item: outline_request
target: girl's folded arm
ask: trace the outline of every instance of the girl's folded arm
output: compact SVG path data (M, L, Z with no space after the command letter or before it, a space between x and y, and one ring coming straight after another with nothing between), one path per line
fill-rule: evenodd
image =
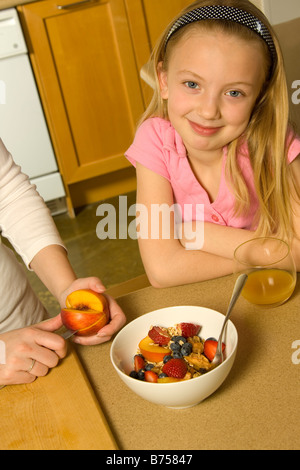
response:
M173 206L173 193L170 183L164 178L141 165L137 164L137 230L139 237L140 252L149 280L154 287L165 287L196 282L222 276L232 273L233 269L232 259L198 250L186 250L175 235L174 224L174 215L172 211L165 212L164 224L169 216L170 226L169 233L166 237L167 224L164 234L165 238L162 237L162 226L158 222L157 217L151 217L151 207L161 207L165 203L165 208Z
M236 248L241 244L255 237L255 233L249 230L220 225L208 222L203 222L193 221L183 223L179 230L183 235L181 243L184 247L188 247L190 242L195 243L195 249L200 249L208 253L223 257L232 259ZM200 243L202 238L204 242L197 247L197 241ZM203 236L200 237L199 232L203 232Z
M292 214L293 218L293 224L295 232L295 235L293 239L291 244L292 252L295 262L297 271L300 272L300 203L299 199L300 191L300 154L291 164L292 171L294 183L297 190L298 195L293 190L291 197Z
M183 223L179 230L184 234L195 234L199 231L203 231L203 244L199 247L202 251L227 258L232 258L235 248L240 244L258 235L253 232L248 230L229 227L206 222L203 227L197 221ZM300 203L299 199L300 191L300 154L291 164L294 184L297 189L298 195L294 189L291 195L291 202L293 223L295 234L290 242L292 252L295 262L297 271L300 272ZM182 245L185 246L191 242L190 235L187 239L183 236L181 240ZM201 241L201 237L194 235L194 239ZM277 236L276 233L272 235Z
M153 287L161 288L198 282L227 275L233 273L233 264L232 260L220 257L201 251L187 251L180 244L178 240L172 240L166 244L166 240L143 240L139 242L140 244L140 250L146 272L149 280Z

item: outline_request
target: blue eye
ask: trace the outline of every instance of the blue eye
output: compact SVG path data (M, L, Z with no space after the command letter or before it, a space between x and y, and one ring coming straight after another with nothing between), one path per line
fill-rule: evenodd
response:
M233 91L229 91L227 94L230 96L235 98L238 97L242 95L242 93L236 90L231 90Z
M199 86L198 85L196 82L190 81L189 81L185 82L185 83L188 88L195 89Z

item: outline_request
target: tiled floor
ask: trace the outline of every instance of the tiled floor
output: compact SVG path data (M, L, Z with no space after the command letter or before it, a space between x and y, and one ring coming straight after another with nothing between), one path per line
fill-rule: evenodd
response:
M127 239L119 239L118 235L120 226L123 234L127 233L126 220L128 224L134 220L134 217L125 217L123 221L119 219L119 197L115 197L83 208L79 210L75 219L70 219L67 213L53 217L63 240L68 250L69 259L78 277L94 276L98 276L107 288L145 273L139 253L137 241L127 237ZM117 238L100 240L97 235L96 230L98 224L103 220L103 227L105 221L108 221L106 212L103 216L96 216L96 210L100 204L110 204L111 209L110 214L113 214L112 205L116 210L116 230ZM28 273L31 284L38 295L51 315L58 313L58 305L56 301L39 280L34 273ZM125 195L128 209L135 202L135 192ZM106 225L104 228L105 232L110 227Z

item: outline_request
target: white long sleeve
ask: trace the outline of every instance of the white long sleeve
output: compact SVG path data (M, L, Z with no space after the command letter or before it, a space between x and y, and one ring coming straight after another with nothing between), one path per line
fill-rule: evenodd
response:
M63 245L63 243L48 209L43 200L36 191L35 186L31 184L27 176L22 173L20 167L14 162L12 157L6 149L2 141L0 139L0 228L2 235L8 239L22 258L27 267L35 255L43 248L51 244Z
M0 229L3 236L7 238L22 258L27 268L34 257L43 247L54 244L63 245L62 241L47 207L26 175L22 173L20 167L16 165L0 138ZM43 320L47 315L43 306L33 291L25 273L25 268L17 260L12 251L2 244L0 238L0 295L1 299L0 316L0 333L14 329L24 327Z

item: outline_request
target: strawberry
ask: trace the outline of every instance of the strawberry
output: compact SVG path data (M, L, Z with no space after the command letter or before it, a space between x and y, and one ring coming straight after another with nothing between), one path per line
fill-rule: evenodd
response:
M154 371L150 370L146 370L145 373L145 381L148 382L156 383L158 380L158 376Z
M180 332L181 332L181 336L185 337L186 338L194 336L198 334L200 330L201 326L199 325L194 324L190 323L181 323L176 326L178 327Z
M138 354L134 356L134 370L137 372L145 367L145 361L143 356Z
M187 369L187 364L185 360L175 358L171 359L163 366L162 371L163 373L167 374L167 376L176 378L181 379L186 375Z
M168 344L171 338L166 328L164 328L157 326L153 326L150 331L149 329L148 335L154 343L163 346Z
M205 341L204 346L204 354L210 362L211 361L214 359L216 352L218 344L218 341L210 339L209 339ZM222 351L223 353L225 349L225 345L223 342L222 344Z

